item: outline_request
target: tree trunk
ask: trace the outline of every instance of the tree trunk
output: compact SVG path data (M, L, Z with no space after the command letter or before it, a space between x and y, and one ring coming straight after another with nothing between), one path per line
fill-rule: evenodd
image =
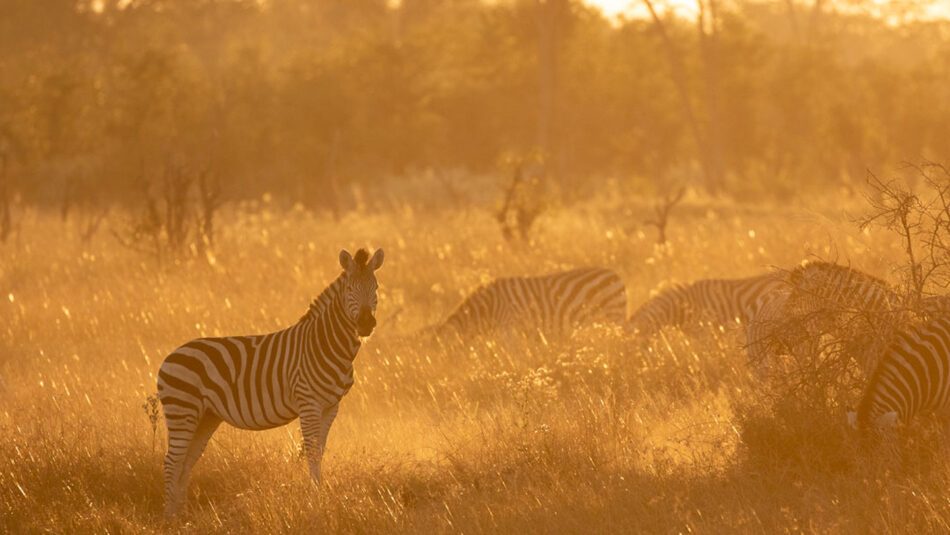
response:
M697 154L707 188L713 190L718 188L718 178L713 170L702 129L697 118L691 101L681 58L676 46L655 10L651 0L643 0L650 14L651 18L667 52L671 70L671 76L678 94L688 126L697 148Z
M545 162L549 160L552 149L552 130L556 121L557 65L557 51L561 32L560 23L563 14L569 7L566 0L536 0L536 19L538 35L537 61L538 65L538 105L535 144Z
M706 114L705 141L706 158L709 168L707 175L707 188L712 192L720 192L724 185L724 155L728 140L728 134L723 127L723 116L721 108L721 91L718 22L718 12L716 0L698 0L698 26L700 53L704 78L704 87Z

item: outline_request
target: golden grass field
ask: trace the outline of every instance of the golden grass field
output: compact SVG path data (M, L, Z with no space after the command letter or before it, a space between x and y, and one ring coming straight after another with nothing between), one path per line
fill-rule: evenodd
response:
M485 340L464 348L442 346L413 333L444 318L468 291L496 276L537 274L591 264L613 267L626 282L631 311L662 283L717 277L741 277L816 257L850 263L889 280L902 250L887 232L861 232L851 220L866 208L860 196L823 197L808 205L745 205L691 196L674 210L666 248L654 247L655 230L641 224L650 205L611 184L594 199L545 212L528 243L506 243L486 202L467 207L364 202L338 221L275 201L232 204L221 211L213 256L187 255L160 265L102 232L83 246L76 223L42 211L26 211L19 235L3 246L0 264L0 532L111 533L286 533L521 532L616 533L945 532L950 529L950 458L940 429L926 418L902 436L900 457L861 450L845 427L844 407L810 412L768 403L757 388L739 341L729 333L688 339L670 332L645 351L615 328L592 327L546 345L529 338L500 345ZM379 327L356 359L357 380L330 433L321 489L311 487L296 423L264 433L221 427L198 463L189 486L188 511L177 521L163 521L162 464L165 447L164 421L160 416L155 430L143 405L155 389L156 372L165 354L194 337L269 332L292 324L338 272L338 251L384 247L387 261L380 271ZM124 216L114 211L106 225Z

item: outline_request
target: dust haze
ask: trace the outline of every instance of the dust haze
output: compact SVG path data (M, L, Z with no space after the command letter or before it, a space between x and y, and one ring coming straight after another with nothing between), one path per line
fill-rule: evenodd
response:
M743 324L711 321L634 333L626 322L592 321L553 335L524 325L461 337L434 334L467 295L501 277L531 277L595 265L615 271L625 286L628 316L676 284L791 272L805 260L849 266L888 284L908 314L876 324L882 336L894 336L950 284L950 21L934 16L939 2L698 1L687 11L661 1L631 2L634 15L617 18L577 0L320 0L0 0L0 529L8 533L321 532L333 533L882 532L950 531L950 438L939 418L924 414L877 441L850 430L846 413L858 405L867 380L845 330L822 332L809 354L785 355L764 374L750 358ZM374 329L354 361L355 379L329 435L319 488L310 482L299 424L254 432L221 425L193 471L182 516L163 519L163 465L168 439L156 388L158 368L168 353L193 338L267 333L293 325L340 272L339 250L385 249Z

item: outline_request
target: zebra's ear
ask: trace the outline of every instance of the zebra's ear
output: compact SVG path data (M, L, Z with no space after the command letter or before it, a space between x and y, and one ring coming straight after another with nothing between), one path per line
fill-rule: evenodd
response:
M887 428L893 426L896 422L898 418L898 413L895 411L890 411L878 417L876 423L879 428Z
M384 252L381 248L376 250L376 251L370 260L367 265L373 272L380 268L383 263L384 257Z
M345 271L350 271L351 267L352 267L354 262L353 258L349 252L344 249L341 250L339 258L341 266Z

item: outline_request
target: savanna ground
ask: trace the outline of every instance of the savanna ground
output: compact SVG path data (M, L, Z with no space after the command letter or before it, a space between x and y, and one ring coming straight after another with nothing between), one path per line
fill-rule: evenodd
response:
M773 265L791 267L809 256L848 262L888 279L901 244L887 232L860 232L852 219L867 208L862 198L844 193L790 206L743 205L690 194L671 216L668 246L655 247L655 230L641 224L651 205L611 182L593 199L543 213L526 243L503 240L489 202L468 205L372 203L369 196L338 220L266 199L227 206L219 213L213 253L156 260L119 244L105 231L83 245L78 226L43 211L26 211L19 235L4 246L0 262L0 531L80 533L221 532L247 533L552 532L944 532L950 528L950 469L942 437L933 422L921 422L901 438L901 456L864 452L845 428L844 407L810 411L766 395L753 379L740 344L730 333L685 338L669 331L644 350L614 327L591 327L566 340L479 341L466 348L440 345L413 333L444 318L469 290L493 278L595 264L615 268L626 282L631 311L662 282L755 275ZM338 272L337 252L362 246L386 248L386 262L380 273L379 327L356 360L357 383L346 399L330 435L320 491L311 488L296 423L264 433L220 428L195 470L189 489L189 510L179 522L162 521L163 419L151 422L145 398L155 392L155 374L164 356L184 341L200 336L267 332L290 325ZM106 226L125 217L114 211ZM428 188L422 180L405 187Z

